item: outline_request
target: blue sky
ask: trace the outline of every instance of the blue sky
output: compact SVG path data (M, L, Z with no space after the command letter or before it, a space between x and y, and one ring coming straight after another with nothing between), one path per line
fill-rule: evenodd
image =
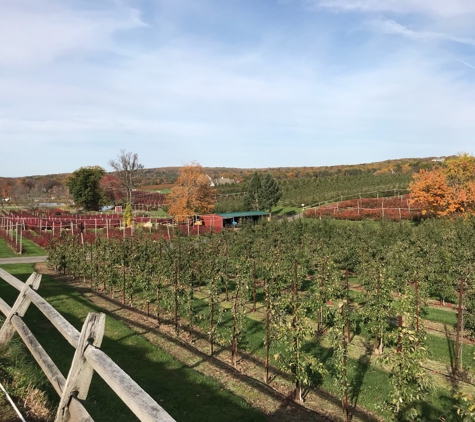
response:
M0 0L0 176L6 177L71 172L82 166L99 165L109 171L108 160L116 158L121 149L136 152L145 167L178 166L195 160L204 166L251 167L309 166L365 163L393 158L450 155L463 151L474 154L475 116L475 0L68 0Z

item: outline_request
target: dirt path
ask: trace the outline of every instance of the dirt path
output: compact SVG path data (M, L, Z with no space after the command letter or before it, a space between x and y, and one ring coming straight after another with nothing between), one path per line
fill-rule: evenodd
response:
M32 257L20 257L4 258L0 258L0 264L16 264L35 263L41 263L46 262L46 261L48 257L46 256L36 256Z

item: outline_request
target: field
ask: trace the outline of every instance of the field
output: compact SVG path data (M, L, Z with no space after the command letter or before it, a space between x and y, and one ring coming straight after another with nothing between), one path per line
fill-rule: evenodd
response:
M468 299L471 293L470 256L460 251L473 240L473 220L448 222L429 221L419 225L408 223L356 223L325 220L300 219L292 223L281 222L245 227L239 232L216 233L196 238L184 238L178 234L169 238L147 239L147 233L123 240L98 238L93 243L78 247L77 238L65 236L50 252L50 261L64 272L91 280L88 286L139 310L142 314L164 326L170 326L177 336L202 352L215 356L226 355L227 363L244 373L247 359L255 362L257 379L265 379L278 391L286 391L287 396L306 394L306 405L312 408L313 394L323 393L365 421L364 409L387 419L395 415L403 419L417 413L433 418L444 417L448 420L456 418L453 395L452 373L457 374L457 389L464 393L473 392L470 382L473 346L460 338L456 312L457 292L462 276ZM465 335L470 335L472 326L470 302L466 299L464 315ZM452 306L437 307L436 301ZM346 271L353 276L346 281ZM401 368L412 375L407 378ZM393 400L404 404L398 407ZM349 325L350 339L346 334Z
M273 213L279 220L241 225L240 230L216 232L178 226L162 225L158 213L150 226L122 230L120 215L80 216L59 215L41 220L18 214L18 219L25 224L24 253L38 256L45 252L34 243L48 247L49 263L58 281L48 278L47 285L60 296L58 302L68 314L75 315L72 300L106 311L128 327L115 340L141 335L145 352L137 359L151 365L157 360L174 360L172 367L196 368L208 380L195 383L216 383L217 389L203 395L213 401L229 401L214 392L228 390L242 401L239 406L246 416L226 410L227 420L260 420L264 415L269 420L318 420L325 417L335 420L371 421L382 420L460 420L457 410L471 405L469 397L475 393L473 364L475 328L475 293L473 276L475 219L424 220L403 194L409 178L385 174L381 176L363 175L352 177L331 176L320 180L289 180L280 182L287 194ZM163 406L178 420L206 420L192 411L203 398L196 401L190 399L190 406ZM237 186L224 186L222 207L235 207L242 199ZM0 256L14 256L13 252L0 240ZM314 201L336 201L313 210L307 207ZM357 189L373 195L372 199L349 194ZM167 355L153 357L158 345ZM382 197L384 187L392 194L393 198ZM301 212L306 203L303 218L292 218ZM400 187L388 189L396 179ZM58 301L54 293L47 293L52 301ZM184 377L195 379L192 372Z

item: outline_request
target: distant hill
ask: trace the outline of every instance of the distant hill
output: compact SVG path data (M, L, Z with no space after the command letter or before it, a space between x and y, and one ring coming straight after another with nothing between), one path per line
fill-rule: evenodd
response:
M203 167L211 179L226 178L243 181L249 178L255 171L262 172L269 172L278 180L323 177L337 175L344 175L348 176L372 173L373 174L406 174L416 172L423 168L427 169L441 165L440 161L433 161L437 159L450 157L428 157L424 158L404 158L352 165L346 165L303 167L244 168L210 167ZM171 186L177 179L180 167L162 167L145 169L141 170L138 180L137 187L145 187L149 189L157 189ZM64 186L69 174L61 173L62 174L37 175L15 178L0 177L0 186L5 185L13 186L17 184L40 186L41 190L48 191L55 186Z

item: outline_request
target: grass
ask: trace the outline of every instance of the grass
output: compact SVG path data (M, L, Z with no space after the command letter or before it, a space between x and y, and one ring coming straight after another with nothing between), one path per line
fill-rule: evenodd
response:
M148 211L147 214L148 214L152 217L170 217L164 210L160 208L160 209L152 211Z
M8 393L13 397L13 401L21 408L21 413L29 419L27 420L32 420L32 415L39 417L47 417L50 412L49 409L53 404L42 390L48 387L48 381L19 337L15 337L8 345L0 348L0 378ZM10 421L17 420L16 415L10 403L7 402L6 398L2 393L0 396L0 420L5 421ZM29 403L28 408L24 408L20 402L23 400ZM0 325L5 319L0 317Z
M430 359L440 362L450 368L453 362L453 358L455 349L455 341L451 339L430 334L428 334L426 342L430 355ZM463 344L462 349L463 367L466 368L471 367L473 370L474 364L474 360L475 346Z
M13 251L8 245L6 241L2 238L0 238L0 258L7 258L16 257L19 255L16 255Z
M161 189L156 192L158 192L163 194L167 194L171 193L171 188L163 188L165 189Z
M23 238L22 242L25 249L25 253L22 254L22 256L43 256L47 255L47 252L41 247L35 244L35 243L28 239Z
M222 389L220 383L187 367L112 317L108 315L102 349L129 374L161 405L178 421L266 421L265 417L254 409L250 408L244 400ZM47 276L43 276L39 292L49 302L73 325L79 330L88 312L96 312L101 311L75 290L66 285L59 283ZM33 308L28 310L25 320L37 338L63 374L67 375L74 351L70 346L37 309ZM109 422L124 422L136 419L132 414L99 377L94 376L86 406L94 420ZM2 265L5 270L24 280L32 273L34 267L26 265ZM0 296L11 305L18 292L2 281L0 287ZM50 387L49 396L54 395Z
M25 252L21 255L15 254L4 239L0 239L0 258L9 258L22 256L25 257L44 256L48 254L45 250L28 239L23 238L22 242Z
M451 328L455 327L457 323L457 313L453 311L445 310L437 308L427 307L422 310L421 315L424 319L448 325Z
M296 215L302 212L302 208L300 207L287 207L277 206L272 208L272 215L275 216L284 216L288 217Z

